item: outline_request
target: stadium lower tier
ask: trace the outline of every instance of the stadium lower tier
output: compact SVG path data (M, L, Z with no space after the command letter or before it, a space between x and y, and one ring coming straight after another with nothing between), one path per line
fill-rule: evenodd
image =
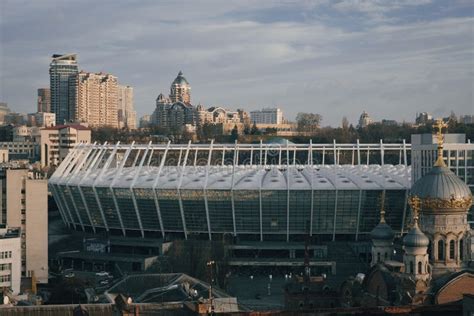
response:
M64 221L68 226L76 229L94 232L114 232L128 236L157 236L161 238L178 235L188 238L195 235L202 235L206 238L212 239L215 234L230 234L234 236L256 240L291 240L296 236L323 235L330 239L338 239L339 235L358 237L369 233L379 222L381 190L264 190L172 189L130 188L72 185L51 182L49 185ZM406 225L408 189L385 190L386 221L399 234Z

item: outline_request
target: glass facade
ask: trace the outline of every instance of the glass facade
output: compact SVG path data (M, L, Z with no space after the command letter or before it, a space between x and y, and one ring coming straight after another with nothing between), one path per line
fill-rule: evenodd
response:
M133 192L142 225L144 231L161 232L160 215L163 222L164 232L183 232L183 215L187 234L209 234L208 220L210 224L211 233L223 233L234 234L234 213L236 235L251 234L257 236L278 235L285 237L289 235L304 235L311 231L312 235L329 235L340 234L349 235L368 234L378 224L380 216L380 197L383 190L223 190L179 190L173 189L156 190L156 202L153 189L135 188ZM100 202L99 206L92 188L81 186L84 198L83 200L78 187L58 185L53 193L62 205L68 205L71 216L66 216L66 220L80 225L91 226L87 210L89 211L93 226L121 229L121 218L125 230L141 230L133 201L131 189L125 188L113 188L113 196L110 188L98 187L96 189ZM407 190L386 190L385 210L387 223L396 231L400 232L403 224L404 215L407 210L406 202ZM107 225L103 222L101 209ZM118 206L118 211L114 202L114 196ZM87 203L87 209L83 201Z

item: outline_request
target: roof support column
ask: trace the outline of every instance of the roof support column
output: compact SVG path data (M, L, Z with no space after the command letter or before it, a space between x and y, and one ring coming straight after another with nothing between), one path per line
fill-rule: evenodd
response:
M335 241L336 227L337 208L338 206L338 190L336 187L335 196L335 201L334 214L333 231L332 241Z
M380 146L381 160L381 164L383 167L384 163L384 146L383 141L384 140L380 139Z
M360 144L359 139L357 139L357 145L356 143L357 149L357 160L358 164L361 164L361 159Z
M287 155L288 156L287 163L286 173L287 191L287 221L286 225L287 230L286 239L288 243L289 241L289 230L290 224L289 226L290 214L290 206L289 202L290 196L290 181L289 162L289 155L288 140L286 141ZM293 158L293 165L295 162L295 154ZM297 151L293 152L296 153L296 152Z
M182 186L182 181L184 174L189 153L191 145L191 141L189 141L188 144L185 155L184 159L183 164L181 167L181 171L179 181L177 188L177 191L179 200L179 204L182 220L183 226L183 230L185 237L186 240L187 238L188 233L187 231L185 218L184 209L180 192L181 184Z
M211 161L213 145L214 140L211 140L210 149L209 149L207 165L206 166L206 170L204 186L203 190L204 192L204 197L206 216L207 224L208 228L208 232L209 240L212 240L212 235L210 219L208 203L207 194L207 188L209 176L210 163ZM234 166L235 164L235 158L234 160ZM236 143L237 145L237 140Z
M152 188L154 199L156 209L159 220L163 239L165 238L165 234L164 225L162 218L157 194L156 189L162 170L166 160L167 155L170 145L171 141L168 141L166 148L161 161L160 163L159 170Z
M403 235L405 226L406 219L406 215L408 200L408 194L409 190L408 189L405 191L404 206L402 219L401 228L401 235Z
M406 168L407 166L407 151L405 139L403 139L403 150L404 164Z
M362 202L362 190L359 190L358 210L357 217L357 222L356 231L355 240L358 241L358 237L360 228L359 229L360 221L360 217Z
M310 146L311 158L310 162L311 182L311 198L310 225L310 229L309 233L311 237L313 233L313 226L314 206L314 175L313 156L313 148L312 139L310 139Z

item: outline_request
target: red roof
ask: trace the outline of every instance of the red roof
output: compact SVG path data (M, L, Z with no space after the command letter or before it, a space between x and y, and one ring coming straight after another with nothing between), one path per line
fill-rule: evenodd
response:
M91 130L91 129L85 126L78 124L72 124L70 125L58 125L50 127L44 128L41 130L58 130L66 128L73 128L77 130Z

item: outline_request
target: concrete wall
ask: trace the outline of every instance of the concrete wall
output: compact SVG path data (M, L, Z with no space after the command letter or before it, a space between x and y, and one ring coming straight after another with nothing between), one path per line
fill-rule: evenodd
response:
M48 193L46 180L26 180L26 228L26 264L27 276L29 271L34 271L35 277L39 283L48 283L48 203L47 199Z
M14 295L18 294L20 290L21 278L21 241L20 237L14 238L0 238L0 252L12 251L12 256L9 258L0 259L0 264L4 264L11 263L12 265L11 270L0 271L0 275L4 275L11 274L11 289ZM0 283L0 288L4 287L4 283Z

